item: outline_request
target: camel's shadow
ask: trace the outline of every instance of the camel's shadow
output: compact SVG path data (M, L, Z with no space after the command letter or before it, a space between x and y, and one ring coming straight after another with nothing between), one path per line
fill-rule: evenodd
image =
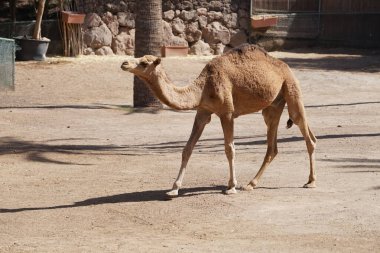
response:
M60 205L44 207L32 207L18 208L10 209L0 208L0 213L13 213L27 211L49 210L70 208L90 206L97 205L107 204L124 203L145 202L158 201L165 201L172 200L166 194L167 190L151 190L149 191L133 192L100 197L95 198L91 198L71 204L65 205ZM203 187L187 188L181 189L180 194L177 198L208 194L222 194L222 191L227 187L223 186L210 186L208 187Z

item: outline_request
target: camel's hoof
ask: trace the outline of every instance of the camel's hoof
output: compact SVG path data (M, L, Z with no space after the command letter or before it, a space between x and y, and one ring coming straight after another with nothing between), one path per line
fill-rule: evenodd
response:
M258 182L257 180L252 180L247 186L243 187L243 190L247 191L251 191L257 186Z
M178 190L172 190L168 192L167 191L166 196L169 198L174 198L178 196Z
M251 191L255 188L254 187L252 184L248 184L248 185L242 187L242 190L247 191Z
M227 195L236 194L237 193L237 189L236 191L235 187L228 189L223 192Z
M311 181L313 182L309 182L302 187L304 188L316 188L316 184L315 181Z

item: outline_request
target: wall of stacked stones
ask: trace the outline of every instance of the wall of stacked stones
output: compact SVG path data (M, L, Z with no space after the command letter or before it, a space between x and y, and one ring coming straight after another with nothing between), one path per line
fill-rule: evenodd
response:
M250 26L250 0L222 0L218 1L196 0L163 0L163 45L170 46L189 46L189 54L200 55L216 55L221 54L228 49L247 42ZM108 55L116 54L119 55L134 55L135 33L135 4L135 0L114 1L82 0L83 6L78 6L87 12L86 19L84 25L84 32L85 54Z

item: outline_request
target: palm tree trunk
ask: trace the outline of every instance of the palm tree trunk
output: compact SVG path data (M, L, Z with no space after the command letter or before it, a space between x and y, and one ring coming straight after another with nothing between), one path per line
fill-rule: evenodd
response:
M135 25L136 23L135 52L135 57L141 57L148 54L151 55L160 56L160 49L162 42L162 0L137 0L135 6L136 18ZM135 76L134 79L134 107L157 107L161 108L163 106L160 102L142 80Z
M33 39L40 40L41 38L41 28L42 18L44 13L44 9L46 0L39 0L38 3L38 7L36 15L36 21L34 29L33 38Z
M14 36L15 34L16 18L16 0L11 0L10 3L11 16L12 24L12 34L10 35Z

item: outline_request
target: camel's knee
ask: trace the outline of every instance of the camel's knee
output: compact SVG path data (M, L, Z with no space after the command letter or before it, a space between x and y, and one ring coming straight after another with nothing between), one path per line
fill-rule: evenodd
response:
M308 148L308 153L310 154L314 153L314 151L316 148L317 144L317 140L314 135L310 130L309 127L306 127L306 134L308 137L306 140L307 150Z
M313 154L316 148L316 142L312 141L314 140L310 140L306 142L307 148L309 154Z
M269 147L266 154L265 159L268 162L270 162L277 156L278 152L278 151L277 147L273 148L271 148Z
M317 139L313 133L310 129L310 127L308 127L308 131L310 136L312 140L315 144L317 143Z
M234 158L235 154L235 150L234 145L233 143L225 143L225 153L227 157L229 160Z

